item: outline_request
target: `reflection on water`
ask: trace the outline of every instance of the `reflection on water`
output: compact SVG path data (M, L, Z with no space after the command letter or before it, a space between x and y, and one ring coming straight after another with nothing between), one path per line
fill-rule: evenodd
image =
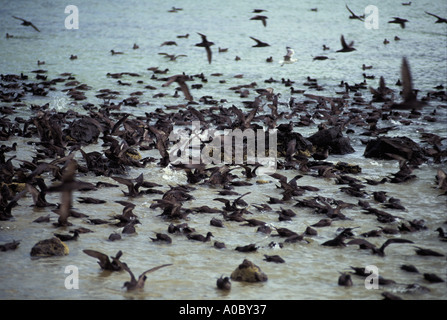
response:
M78 2L80 21L79 30L65 30L64 25L64 5L49 2L14 1L6 4L0 11L0 29L15 36L0 38L0 65L2 74L27 74L34 80L31 71L39 68L46 69L49 80L70 71L78 81L93 87L86 94L88 102L98 105L105 101L94 96L106 87L120 92L113 102L118 103L138 90L144 92L137 107L122 105L121 111L137 116L183 102L173 97L174 87L162 87L147 68L169 69L168 76L181 73L205 75L208 80L201 89L191 90L195 100L210 95L225 107L242 106L242 101L255 99L256 93L252 90L248 97L242 97L227 88L256 82L259 88L270 87L281 94L280 101L287 103L291 96L290 89L281 83L281 78L295 80L294 89L306 89L308 93L331 97L341 90L337 85L343 80L351 84L363 82L363 72L376 77L366 82L372 87L378 87L378 77L384 76L388 86L398 91L394 84L400 77L400 64L403 54L409 58L415 87L421 90L419 98L440 84L446 86L447 70L445 66L446 25L437 24L424 10L447 16L443 1L416 3L403 7L400 2L379 5L380 22L378 30L366 30L362 22L350 19L344 3L330 5L322 1L236 2L218 6L209 2L185 1L174 5L185 9L176 13L167 13L171 6L152 5L140 1ZM271 248L270 243L284 241L230 221L224 221L225 228L210 227L211 217L223 218L220 214L198 213L188 215L187 223L202 235L212 230L214 237L209 243L196 243L180 235L173 235L173 244L159 244L149 240L158 232L167 233L168 222L159 217L161 211L149 207L160 195L153 194L131 199L136 205L134 212L141 222L135 235L123 235L122 241L108 242L108 236L119 228L111 225L89 225L86 219L71 219L74 225L93 229L93 233L81 234L79 241L67 242L71 253L66 257L31 259L29 253L36 242L51 237L53 233L68 233L72 228L55 228L50 224L58 218L49 208L34 208L30 196L24 197L12 212L15 219L0 222L0 244L20 239L21 243L16 251L1 252L0 299L370 299L380 299L382 291L388 291L409 299L447 299L445 283L431 284L423 279L422 273L435 273L445 280L446 258L416 256L413 245L393 244L387 247L385 258L354 246L342 248L322 247L321 243L334 238L340 227L358 227L356 235L378 228L381 224L356 206L342 210L349 220L337 220L329 227L318 229L318 235L302 242ZM445 166L428 161L413 172L418 178L408 183L367 186L369 202L373 191L386 191L388 196L400 199L407 210L392 213L402 218L393 224L414 219L424 219L428 230L396 235L413 241L416 245L446 253L446 243L439 240L435 229L440 226L446 231L446 200L435 187L436 170ZM253 186L235 187L239 193L252 192L244 198L255 218L277 227L285 227L300 233L323 217L311 209L295 207L296 202L272 205L273 211L257 211L252 205L264 203L271 197L282 197L276 180L266 175L252 180ZM130 278L126 272L103 273L94 259L84 254L82 249L94 249L112 256L122 249L123 259L137 275L156 265L170 263L175 265L149 274L144 291L128 293L121 286ZM343 156L330 156L327 161L357 164L362 168L359 179L380 179L398 171L398 162L366 159L359 128L350 138L356 152ZM99 189L93 192L76 192L74 197L91 196L106 200L105 204L82 204L74 200L76 209L94 218L109 219L123 210L114 200L129 200L123 195L124 185L117 188ZM398 129L387 134L405 136L420 142L422 130L446 137L446 110L444 102L432 101L426 113L437 110L437 121L432 123L416 119L410 127L399 122L383 121L382 126L398 125ZM72 109L84 114L83 102L73 103L64 92L65 86L62 82L46 98L28 95L11 119L31 116L30 105L50 103L49 108L62 112ZM228 276L246 258L260 266L270 279L266 283L252 284L233 282L231 292L224 293L216 289L215 280L222 275ZM367 265L377 265L381 276L397 282L376 290L365 290L363 279L353 275L354 287L342 288L336 283L341 272ZM187 182L184 172L149 164L144 168L129 168L128 176L134 178L143 173L146 180L162 184L161 190ZM316 186L320 191L309 191L294 200L323 196L356 204L358 200L343 193L333 179L316 178L305 173L298 184ZM197 184L192 194L196 200L186 202L184 208L191 208L205 205L221 209L222 203L213 200L220 189ZM19 166L19 159L31 161L36 146L25 143L36 139L11 137L5 144L19 143L18 151L5 154L7 158L16 155L13 164ZM64 285L66 265L76 265L79 270L79 289L67 290ZM197 32L203 33L214 43L212 64L207 64L205 49L193 46L201 40ZM340 34L355 42L356 52L338 53ZM267 9L267 27L252 19L254 6ZM287 46L294 48L297 63L279 66ZM293 209L297 215L290 221L279 221L276 209ZM19 24L11 15L26 17L39 27L40 33ZM135 72L139 77L125 76L119 80L132 84L124 87L106 73ZM403 286L414 283L430 288L429 292L404 293ZM303 84L308 77L317 78L324 91L308 90ZM84 181L117 183L109 178L87 174L79 177ZM392 16L401 16L410 20L405 29L387 22ZM252 243L259 247L256 253L239 253L233 248ZM279 254L287 263L277 264L264 261L264 254ZM306 137L316 132L318 123L316 118L314 126L294 128ZM400 270L401 264L414 264L421 273L413 274ZM254 48L250 36L269 42L270 47ZM361 0L350 7L359 14L370 3ZM188 55L170 62L158 52ZM51 223L32 223L37 217L50 213ZM143 157L159 157L157 150L141 151ZM47 202L60 202L59 194L47 194ZM213 247L213 241L224 241L227 248L219 250ZM279 171L290 179L298 173L294 170ZM176 40L177 46L159 46L166 40ZM330 58L321 62L312 60L316 55L326 55ZM386 237L369 240L380 247ZM123 55L111 56L110 49L124 51ZM89 145L84 150L94 152L100 145ZM361 64L373 65L373 69L364 71ZM156 93L165 93L165 98L153 98ZM297 101L307 100L303 95L295 95ZM371 99L367 90L363 92L365 100ZM257 184L255 180L268 180L267 184ZM265 83L271 77L280 82ZM75 61L68 58L73 54L79 56ZM45 65L37 66L37 60L45 61ZM285 103L278 111L288 111ZM218 47L229 49L219 54ZM268 57L273 57L273 63L265 62ZM155 86L157 90L147 89L147 85ZM233 172L242 178L240 169ZM331 48L324 52L323 43ZM176 38L188 33L189 38ZM196 108L209 108L204 103ZM131 49L136 42L140 49ZM383 45L385 37L391 42ZM82 155L75 156L82 163ZM48 174L45 179L51 184Z

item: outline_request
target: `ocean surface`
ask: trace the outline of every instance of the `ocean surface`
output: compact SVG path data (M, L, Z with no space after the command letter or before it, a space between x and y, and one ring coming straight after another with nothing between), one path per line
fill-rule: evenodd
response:
M362 21L350 18L345 1L136 1L77 1L79 29L66 29L66 1L3 1L0 10L0 74L26 74L34 81L34 70L44 69L49 80L71 72L76 80L91 87L85 101L73 101L65 93L66 86L61 82L45 97L27 95L22 101L26 107L16 108L11 118L33 116L31 105L49 104L49 108L62 112L70 110L87 113L81 106L87 102L97 105L105 102L95 96L103 88L121 92L113 102L118 103L138 90L142 92L137 106L122 106L121 111L137 116L187 101L174 97L175 85L163 87L149 68L168 69L166 76L184 73L190 75L203 73L207 80L200 89L191 89L198 110L210 107L199 101L200 97L211 96L225 107L237 106L243 108L243 101L253 100L257 93L250 89L248 97L243 97L228 88L256 82L258 88L272 88L286 104L292 96L297 101L307 100L304 95L293 95L280 79L294 80L293 87L309 94L338 97L342 80L352 85L366 81L368 86L377 88L380 76L397 93L402 57L408 59L419 98L441 85L447 87L447 24L435 24L436 19L423 11L447 17L446 1L415 1L406 6L400 1L357 1L347 5L360 16L368 5L377 6L378 29L368 29ZM386 257L371 254L371 250L359 250L357 245L340 248L320 246L339 233L339 228L354 227L356 236L379 227L380 223L356 206L342 211L351 220L335 220L330 227L318 228L318 236L309 237L309 243L302 242L271 248L269 244L284 240L226 220L224 229L212 227L209 222L213 216L222 219L221 214L190 214L186 222L202 234L212 231L214 237L211 242L197 243L179 235L172 235L173 244L156 244L149 239L159 232L167 233L169 222L158 216L162 210L149 207L160 195L149 195L130 200L121 192L127 188L122 185L118 188L100 189L90 193L76 192L74 196L90 196L106 200L105 204L84 204L73 201L76 209L95 218L108 219L123 210L115 200L129 200L136 204L134 211L141 221L136 234L126 236L120 241L111 242L106 239L116 228L110 225L91 226L83 219L72 219L75 225L94 229L94 233L81 234L78 241L67 242L70 252L68 256L36 259L30 258L30 250L36 242L51 237L54 232L67 233L71 228L54 228L51 223L41 224L31 222L39 216L50 214L53 223L58 218L50 209L33 207L31 195L26 195L12 211L13 219L0 222L0 244L20 240L20 246L14 251L0 252L0 299L158 299L171 300L194 299L382 299L381 293L387 291L406 299L447 299L446 283L430 283L423 278L422 273L435 273L447 282L447 262L445 257L417 256L413 244L393 244L386 248ZM388 196L399 198L406 210L391 212L401 217L393 226L397 227L400 222L423 218L428 229L394 236L411 240L418 246L447 254L447 242L441 242L435 229L441 227L447 231L447 200L436 187L435 177L438 169L446 170L447 166L444 158L439 164L429 160L414 171L416 179L400 184L385 184L367 187L367 200L382 209L372 198L372 191L386 191ZM255 178L269 183L235 188L239 193L252 192L244 198L255 218L277 227L285 227L300 233L323 217L310 209L293 207L298 200L320 196L356 203L358 199L341 192L334 179L321 179L306 173L298 184L319 187L319 192L307 192L286 204L272 206L273 212L259 212L252 205L266 202L270 196L282 197L276 179L266 175ZM422 112L426 116L436 109L436 122L428 122L418 118L409 126L393 120L381 122L382 126L397 125L387 136L407 136L420 144L422 131L447 138L447 110L445 101L432 100ZM174 264L149 275L143 291L127 292L121 286L130 278L126 272L108 273L101 271L95 259L83 253L83 249L93 249L112 256L122 249L123 259L136 275L154 266L166 263ZM363 138L357 134L350 137L355 152L347 155L330 155L327 160L334 163L341 161L360 166L363 171L355 177L362 179L380 179L399 171L399 162L364 158ZM259 266L268 276L268 281L254 284L233 281L231 292L216 290L216 279L223 275L228 277L245 258ZM150 163L143 168L129 168L127 177L135 178L142 173L147 180L163 184L162 190L187 181L184 172ZM351 272L350 266L363 267L377 265L381 277L394 280L394 284L367 290L363 278L353 275L353 287L338 286L340 272ZM185 208L205 205L221 209L223 204L215 200L218 189L196 184L195 200L184 203ZM19 166L19 159L30 161L34 153L33 138L12 137L1 143L10 146L16 141L18 149L5 155L15 156L14 165ZM66 289L66 266L76 266L79 271L79 289ZM202 41L198 33L205 34L212 43L212 64L208 63L205 49L194 45ZM290 221L278 221L276 209L293 209L298 214ZM83 181L116 183L111 178L87 174L77 177ZM287 46L295 50L296 63L281 65ZM341 35L357 49L353 52L339 53ZM316 132L318 120L312 126L294 128L306 138ZM266 9L260 14L268 16L266 28L259 20L249 20L254 16L253 9ZM255 253L242 253L233 249L252 243L259 247ZM286 262L281 264L263 261L265 255L281 255ZM309 78L316 78L323 91L309 89L304 84ZM118 80L131 85L122 85L107 73L138 73L138 77L127 75ZM419 269L419 275L400 270L401 264L412 264ZM398 16L408 20L405 28L387 22ZM12 15L31 21L41 32L24 26ZM269 43L268 47L256 48L250 36ZM141 151L142 156L160 158L157 150ZM367 239L379 247L389 236ZM159 53L185 55L172 62ZM277 170L291 179L299 173L294 170ZM228 248L220 250L213 247L213 241L223 241ZM59 194L47 194L48 202L59 203ZM100 150L100 144L87 146L86 151ZM166 41L176 41L176 46L161 45ZM368 90L363 90L367 102L371 97ZM270 78L277 79L277 83L265 83ZM158 93L165 93L163 98L153 97ZM112 56L111 50L124 53ZM326 60L312 59L324 55ZM172 7L183 8L171 13ZM362 65L373 67L363 71Z

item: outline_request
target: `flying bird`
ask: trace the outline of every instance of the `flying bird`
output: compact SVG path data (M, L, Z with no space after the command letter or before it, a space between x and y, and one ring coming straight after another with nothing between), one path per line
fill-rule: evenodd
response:
M298 60L291 57L295 54L295 53L293 49L290 47L286 47L287 53L284 57L284 60L282 61L280 61L282 67L285 64L289 64L293 63L297 61Z
M198 33L201 37L203 42L195 44L195 46L202 47L204 47L206 50L208 61L211 65L212 57L212 52L210 47L213 45L214 45L214 43L207 40L207 36L203 34L199 33Z
M434 14L430 13L426 11L425 12L425 13L432 16L437 18L438 20L434 23L447 23L447 19L446 18L442 18Z
M268 17L263 15L257 15L249 19L252 20L258 20L262 21L264 27L268 26L267 25L267 21L265 21L269 18Z
M261 41L253 37L249 37L257 43L251 47L263 47L270 46L269 44Z
M402 85L403 91L402 89L402 94L404 101L398 104L394 103L390 108L397 109L420 109L427 103L422 101L418 101L416 96L413 90L412 78L410 68L406 57L403 57L402 61L401 70Z
M167 82L162 85L162 87L164 87L168 86L173 82L177 82L179 85L185 97L188 101L193 101L193 98L185 81L189 80L188 76L181 74L177 75L175 75L169 78Z
M340 42L341 40L342 49L337 50L336 52L350 52L355 50L357 50L353 47L354 43L352 40L349 44L350 45L347 44L343 35L341 35Z
M21 25L25 26L29 26L33 27L36 31L40 32L40 30L31 22L19 17L13 16L12 16L13 18L23 21Z
M405 23L410 21L406 20L408 19L405 19L397 17L393 17L394 20L388 21L388 23L389 23L399 24L403 30L404 27L405 29Z
M161 53L157 53L160 55L164 55L167 59L168 57L169 61L175 61L178 59L176 58L183 57L187 57L187 55L181 54L177 55L173 54Z
M346 6L347 10L351 13L351 16L348 18L353 19L357 19L361 21L364 21L364 15L360 16L356 15L348 6L347 4Z

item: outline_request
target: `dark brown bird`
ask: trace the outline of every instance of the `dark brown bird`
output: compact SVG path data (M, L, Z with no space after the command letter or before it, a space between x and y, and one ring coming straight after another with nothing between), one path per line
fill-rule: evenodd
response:
M62 241L76 241L79 237L79 232L78 230L74 230L73 235L69 234L68 235L64 234L59 234L57 233L53 234Z
M423 275L424 279L432 283L436 283L445 282L444 280L437 275L433 273L424 273Z
M93 250L85 249L87 250L83 250L84 253L90 256L98 259L98 263L101 268L102 269L112 271L120 271L122 270L122 266L119 260L122 255L123 254L121 250L117 252L116 256L114 257L111 256L111 261L107 255L97 251Z
M278 255L264 255L265 258L262 260L269 262L281 263L285 263L285 260Z
M212 58L212 52L210 47L213 45L214 45L214 43L207 40L207 36L203 34L199 33L198 33L201 37L202 38L202 42L195 44L195 46L202 47L204 47L206 51L209 64L211 64Z
M16 248L20 245L20 241L13 240L12 242L6 243L2 245L0 245L0 251L5 251L18 249Z
M40 32L40 30L31 22L19 17L13 16L13 18L17 19L22 21L22 24L21 25L25 26L29 26L33 27L36 31Z
M410 21L406 20L408 19L405 19L397 17L393 17L393 20L387 22L389 23L398 24L400 25L402 29L405 28L405 23Z
M231 282L229 277L225 277L221 276L216 282L217 288L223 290L230 290L231 288Z
M402 94L404 101L399 104L395 103L390 107L393 109L421 109L427 103L423 101L418 101L413 89L412 77L409 65L405 56L402 59L401 71L402 85Z
M417 248L415 250L417 255L426 256L438 256L440 257L445 255L443 254L433 250L419 247L415 247Z
M351 277L352 276L348 273L343 272L338 279L338 285L341 286L352 286L353 284Z
M260 40L253 37L249 37L257 43L251 47L264 47L271 46L268 43L260 41Z
M207 242L211 240L211 237L214 237L212 233L208 231L206 236L204 236L200 234L188 234L187 237L188 239L196 241Z
M443 18L440 17L434 14L430 13L426 11L425 12L425 13L432 16L437 18L438 20L434 23L447 23L447 19Z
M149 238L154 242L161 242L172 243L172 239L167 234L161 233L156 233L156 238Z
M347 245L358 245L362 249L371 249L373 254L377 254L380 256L385 256L385 252L384 251L387 246L393 243L414 243L413 241L399 238L395 238L393 239L389 239L379 248L364 239L354 239L348 242Z
M252 20L258 20L262 21L264 27L268 26L267 25L267 21L268 17L263 15L257 15L249 19Z
M175 75L169 78L167 82L166 82L161 86L164 87L169 86L171 83L176 82L178 83L185 97L188 101L193 101L193 98L186 83L186 82L189 78L188 76L181 74L177 75Z
M341 35L340 42L341 40L342 49L337 50L336 52L349 52L357 50L352 46L354 45L354 41L352 41L348 44L347 44L343 35Z
M347 4L346 6L347 10L351 13L351 16L348 18L353 19L357 19L361 21L364 21L364 15L360 16L356 15L348 6Z
M147 279L146 274L153 272L164 267L166 267L171 265L173 264L164 264L147 270L140 275L139 274L138 281L132 272L129 268L126 263L119 262L124 270L126 270L129 274L131 278L131 280L130 281L126 281L123 286L127 288L127 291L129 291L137 289L143 289L146 279Z

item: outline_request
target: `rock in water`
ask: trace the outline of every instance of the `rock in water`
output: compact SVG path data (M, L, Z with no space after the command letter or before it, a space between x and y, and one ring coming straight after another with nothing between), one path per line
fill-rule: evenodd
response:
M423 163L426 159L424 155L423 150L418 144L409 138L405 137L378 137L377 139L369 141L364 152L364 156L367 158L374 158L387 160L396 159L402 158L408 160L412 164L418 165Z
M245 259L242 264L241 264L235 269L231 275L231 279L235 281L254 282L264 282L268 280L267 276L258 266L254 264L249 260Z
M60 256L69 254L69 250L68 246L57 237L52 237L54 238L42 240L36 243L31 250L31 256L36 257Z
M355 152L355 151L351 145L349 138L343 136L342 130L340 126L330 128L326 129L322 129L317 132L308 138L307 140L311 142L315 147L324 149L326 148L330 148L330 153L333 154L342 155L349 154Z

